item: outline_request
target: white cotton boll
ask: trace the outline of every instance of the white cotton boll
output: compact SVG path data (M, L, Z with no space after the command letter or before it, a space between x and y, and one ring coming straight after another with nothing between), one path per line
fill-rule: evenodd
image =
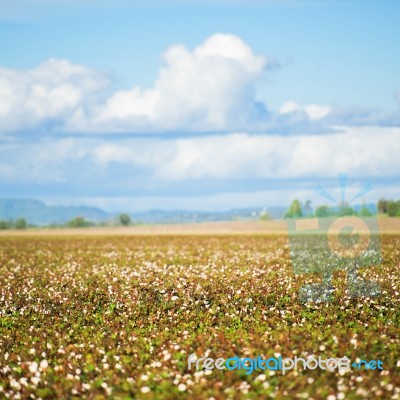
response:
M35 373L38 369L38 363L34 361L34 362L31 363L29 367L30 372Z
M185 384L182 383L178 385L178 390L182 392L185 391L186 391L187 387Z

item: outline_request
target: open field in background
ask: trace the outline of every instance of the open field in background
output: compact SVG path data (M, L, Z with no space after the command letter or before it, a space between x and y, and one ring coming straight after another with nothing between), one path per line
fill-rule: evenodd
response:
M0 236L8 236L12 235L25 236L50 235L54 236L65 235L131 235L162 234L203 234L207 235L212 234L258 234L273 233L287 235L287 225L285 220L273 220L269 221L236 221L177 224L143 225L139 225L127 227L103 227L81 228L72 228L50 229L42 228L22 230L0 230ZM400 233L400 218L395 217L393 218L383 217L378 219L380 231L388 233Z
M318 275L293 275L287 237L280 235L122 235L118 236L29 236L0 237L0 397L30 398L149 399L259 399L271 397L289 399L303 398L324 399L333 394L338 399L398 399L400 391L400 293L400 235L382 234L383 265L362 270L361 275L379 283L383 292L376 300L346 298L345 274L339 271L334 278L334 300L330 303L302 305L297 298L299 288L306 283L318 282ZM187 358L192 353L227 358L235 356L270 357L280 354L284 357L303 356L342 357L383 360L385 370L350 371L343 374L323 370L290 371L286 374L255 371L249 375L243 371L187 371ZM215 224L222 229L249 226L244 223ZM154 234L160 228L137 227L127 230L147 229ZM278 225L264 222L251 225L259 227Z

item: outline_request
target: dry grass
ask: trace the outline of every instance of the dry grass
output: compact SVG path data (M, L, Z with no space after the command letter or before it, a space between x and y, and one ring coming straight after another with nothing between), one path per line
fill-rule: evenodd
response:
M287 229L286 220L275 220L271 221L235 221L194 223L182 224L167 224L139 225L128 227L108 227L74 228L43 229L11 230L0 231L0 236L60 236L95 235L157 235L198 234L202 235L215 234L272 234L287 235ZM379 218L379 228L381 233L400 233L400 218Z

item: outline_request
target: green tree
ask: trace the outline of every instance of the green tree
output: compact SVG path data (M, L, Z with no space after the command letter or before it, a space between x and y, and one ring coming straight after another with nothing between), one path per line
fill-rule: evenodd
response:
M388 201L387 204L387 212L390 217L393 217L399 214L400 214L400 203L398 202L392 201Z
M296 200L293 200L289 209L285 214L285 218L301 218L303 215L302 207L300 202L298 199L294 199Z
M357 215L357 212L351 207L346 203L342 203L339 208L337 215L340 217L346 216L350 216Z
M12 228L12 223L8 222L10 221L0 220L0 230L8 229Z
M334 215L333 211L326 205L322 205L318 207L317 208L315 212L315 216L321 218L325 218Z
M359 215L362 217L368 217L372 216L372 215L369 209L368 209L364 204L359 212Z
M75 228L87 227L92 226L94 225L88 221L87 221L82 217L76 217L68 222L67 225L67 226Z
M118 217L119 223L124 226L129 226L132 222L130 216L127 214L120 214Z
M24 218L20 218L16 220L14 225L16 229L26 229L27 225L27 223L25 219Z

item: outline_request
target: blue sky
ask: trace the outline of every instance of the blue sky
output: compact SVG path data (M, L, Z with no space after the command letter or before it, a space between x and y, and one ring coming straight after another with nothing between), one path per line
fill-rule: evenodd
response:
M400 3L396 1L216 1L212 2L132 1L14 1L2 1L0 20L0 194L4 197L27 196L65 204L95 204L110 210L124 209L128 211L150 208L185 208L212 209L287 204L294 197L322 202L312 192L317 182L333 188L338 172L348 172L357 186L370 180L376 188L368 201L383 196L400 198L400 166L397 155L400 149L400 53L398 49Z

